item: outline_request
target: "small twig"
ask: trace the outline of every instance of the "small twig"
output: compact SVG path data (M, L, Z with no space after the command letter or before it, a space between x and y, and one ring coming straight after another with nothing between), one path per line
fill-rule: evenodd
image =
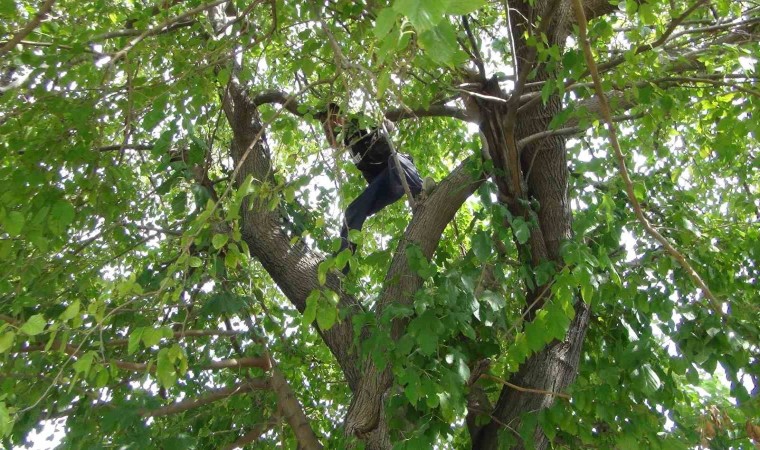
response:
M562 398L567 399L571 399L570 395L564 393L548 391L544 390L519 386L497 377L490 374L485 373L480 376L495 381L503 385L518 391L523 392L532 393Z
M175 332L173 334L173 338L178 340L180 339L196 337L207 337L230 336L245 334L241 331L233 331L217 329L204 330L187 330ZM129 339L115 339L103 343L107 347L128 345Z
M715 313L725 318L720 303L683 254L678 251L674 246L651 225L643 212L641 205L635 195L633 184L627 169L624 156L618 142L616 129L613 123L612 115L588 39L586 27L586 20L581 0L572 0L579 29L579 39L594 85L599 102L602 116L606 123L608 130L608 138L616 156L618 164L619 172L624 182L627 195L634 209L635 215L646 231L657 241L661 244L672 257L676 259L692 280L702 291L704 295L710 302ZM700 0L678 18L682 21L692 11L707 0ZM668 29L670 33L680 21L676 19ZM667 30L664 36L669 34ZM661 38L657 42L665 40Z
M148 37L158 34L171 25L218 5L226 2L229 0L215 0L209 3L205 3L195 8L193 8L179 15L166 20L157 26L147 30L132 40L121 50L114 54L114 55L107 65L112 66L122 58L133 48L139 43Z
M0 48L0 56L1 56L10 51L15 45L19 43L35 29L47 16L51 10L55 0L47 0L40 8L34 18L23 28L17 33Z
M493 102L506 104L509 102L505 99L500 97L492 96L480 93L481 92L470 91L463 89L456 88L454 90L471 96L480 98L489 101L493 101Z
M127 144L125 145L115 145L103 146L95 148L94 150L100 152L104 152L120 150L149 151L155 147L151 144Z
M574 127L569 127L547 130L530 135L518 141L518 150L521 150L528 145L538 140L553 136L572 135L583 132L586 128L578 126L572 126ZM638 114L617 116L613 117L613 122L619 122L629 120L634 120L643 117L643 112ZM526 179L528 179L530 175L526 175ZM530 174L530 168L527 173Z
M483 60L479 47L474 35L471 30L469 23L468 16L464 15L462 18L462 22L468 38L472 47L473 57L474 62L478 69L481 81L485 81L487 77Z
M670 37L675 30L691 13L709 0L699 0L682 14L672 20L666 29L660 37L651 43L638 46L634 52L634 56L640 54L646 51L649 51L659 47L670 41ZM599 66L599 71L603 72L611 69L625 62L631 56L620 56L604 63ZM531 108L542 99L540 95L519 106L518 114L523 112ZM574 84L576 80L584 79L591 72L587 69L575 80L569 78L565 83L564 89L566 89Z

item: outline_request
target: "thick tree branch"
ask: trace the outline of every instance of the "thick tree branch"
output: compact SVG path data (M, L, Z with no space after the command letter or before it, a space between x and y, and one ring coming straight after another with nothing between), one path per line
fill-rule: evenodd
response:
M425 117L450 117L464 121L473 122L474 118L470 116L463 110L454 106L442 104L435 104L425 108L416 109L402 108L387 111L384 115L390 121L395 122L406 119ZM252 100L253 104L257 107L264 104L280 104L290 113L299 117L303 117L309 114L313 117L319 120L324 120L325 116L325 111L318 111L313 108L302 105L292 96L286 93L279 91L266 91L255 96Z
M201 407L232 396L246 393L258 390L264 390L269 389L269 382L265 379L251 379L232 387L212 389L198 397L187 399L161 407L153 409L147 409L145 408L138 410L138 414L143 417L158 417L176 414ZM79 407L76 406L57 412L48 411L47 417L53 419L66 417L75 413ZM91 404L87 405L87 410L96 410L105 408L114 407L110 402L96 402Z
M247 357L243 358L233 358L209 362L192 369L203 370L218 370L230 368L244 368L257 367L267 371L270 367L268 359L261 357ZM137 372L142 372L148 370L155 372L156 368L155 364L149 363L141 363L118 360L106 360L102 364L112 364L123 370ZM84 353L75 346L70 344L62 345L60 341L55 341L51 347L53 349L60 348L62 352L72 357L80 358ZM44 342L40 344L33 344L19 349L18 353L27 353L40 351L44 351L47 346Z
M346 312L347 318L327 330L322 330L315 326L343 370L350 387L355 388L360 378L357 350L353 348L354 335L351 320L352 315L364 310L356 298L343 292L341 286L342 280L330 272L324 286L318 282L317 269L323 258L309 249L304 243L290 245L290 238L282 231L280 219L277 213L269 210L267 204L260 199L245 199L241 209L243 238L248 245L253 256L258 259L285 295L301 313L306 309L306 299L313 290L329 289L340 294L338 307ZM233 132L232 157L236 167L235 181L239 187L250 176L256 183L271 182L272 166L268 148L262 136L264 130L254 103L233 78L223 101L224 109Z
M35 29L47 16L50 12L55 1L56 0L46 0L35 15L33 19L28 22L26 26L19 31L0 48L0 56L4 55L12 49L15 45L19 43Z
M233 387L214 389L199 397L188 399L156 409L150 410L141 410L140 415L144 417L157 417L170 415L179 413L204 406L229 397L234 395L238 395L256 390L263 390L269 388L269 381L258 379L252 379Z

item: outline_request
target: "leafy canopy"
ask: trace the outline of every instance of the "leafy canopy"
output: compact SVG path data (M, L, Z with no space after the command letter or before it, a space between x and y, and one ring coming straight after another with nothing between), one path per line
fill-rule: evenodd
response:
M295 447L295 434L283 423L280 401L271 389L253 382L269 378L269 367L260 361L272 355L302 404L313 429L328 449L347 445L339 424L352 397L343 373L311 324L327 330L345 318L336 293L326 288L311 291L303 315L294 308L255 259L241 233L241 206L256 199L284 217L282 226L293 238L328 256L336 249L342 209L364 188L364 181L342 153L329 149L314 111L334 99L375 125L385 112L404 107L419 111L458 97L472 45L459 17L466 14L487 67L502 78L513 75L505 12L498 2L451 0L372 2L234 2L225 31L216 33L206 5L196 1L155 3L61 0L34 30L1 56L0 75L0 436L7 447L19 444L41 422L63 418L66 448L218 448L236 441L248 431L263 430L255 448ZM558 447L642 448L749 447L760 440L758 265L760 254L758 143L759 121L757 10L750 3L718 0L697 9L673 30L668 28L691 1L620 2L619 10L589 23L596 60L614 63L604 71L604 84L624 120L618 126L638 197L654 225L682 252L726 306L727 320L712 312L679 265L645 234L630 208L599 118L589 111L585 60L574 42L562 48L536 37L537 58L557 75L532 87L542 100L561 95L564 109L552 122L553 129L575 127L567 145L574 236L563 244L563 265L530 266L517 252L537 224L510 214L488 182L458 211L430 261L414 246L403 249L413 270L426 281L410 305L389 306L380 318L370 313L353 315L354 340L363 332L362 356L391 367L396 381L387 402L390 428L400 448L465 447L468 382L474 362L490 357L491 369L481 383L493 402L506 379L531 355L567 333L577 295L593 307L576 383L552 408L527 414L517 435L529 440L537 423ZM271 183L232 184L231 130L220 104L236 63L238 79L254 94L272 91L299 94L292 105L262 104L258 109L275 170ZM352 234L361 250L325 258L319 269L319 281L348 264L352 270L343 287L370 309L382 289L388 265L411 214L400 201L366 223L363 232ZM401 120L392 135L395 146L412 155L422 174L440 181L467 156L475 155L472 171L490 168L479 159L481 142L471 128L449 116ZM0 34L6 42L35 17L38 2L0 1ZM525 287L550 286L552 297L528 324L523 315ZM391 320L408 317L409 325L398 341L389 336ZM214 391L246 384L247 390L213 397ZM349 65L338 68L332 38ZM666 35L665 45L636 51Z

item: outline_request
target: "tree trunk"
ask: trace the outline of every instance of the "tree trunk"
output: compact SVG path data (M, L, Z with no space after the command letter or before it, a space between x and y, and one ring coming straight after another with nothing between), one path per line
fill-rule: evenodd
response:
M557 135L531 143L520 154L520 174L527 190L525 197L539 204L536 214L539 226L531 235L529 246L533 264L547 258L561 268L560 243L571 237L572 218L568 196L568 178L567 157L564 137ZM532 355L508 381L516 385L551 392L562 392L573 382L576 376L584 337L589 321L589 307L579 299L575 306L575 316L563 341L552 343L541 351ZM535 60L535 52L522 38L526 32L536 35L534 26L536 17L550 17L551 25L543 28L550 45L555 44L562 48L567 37L570 20L569 2L545 0L537 1L533 7L527 1L512 3L518 12L512 14L512 35L516 37L518 73L529 73ZM521 415L549 407L554 403L555 396L518 391L505 385L492 412L493 420L472 436L473 449L486 450L499 448L499 436L501 428L508 427L510 433L520 429ZM539 103L516 116L514 120L514 140L518 141L527 136L547 130L552 118L563 108L559 95L552 95L545 104ZM545 449L549 442L538 426L533 433L535 449ZM541 65L533 79L526 81L541 81L556 77ZM525 296L531 303L544 288L539 287ZM524 443L518 435L516 448L524 448ZM513 214L521 213L514 204L509 206Z

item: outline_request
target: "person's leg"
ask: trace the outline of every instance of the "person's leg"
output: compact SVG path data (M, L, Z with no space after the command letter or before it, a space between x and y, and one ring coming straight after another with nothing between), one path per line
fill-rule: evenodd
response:
M399 200L406 194L395 162L391 156L386 167L349 206L346 210L344 222L341 231L341 246L339 252L350 247L352 254L355 250L355 244L351 243L348 238L349 229L361 230L363 225L367 218L375 214L387 206ZM422 180L418 173L416 168L410 159L404 155L397 154L401 167L412 195L416 197L422 190Z
M353 229L356 230L361 230L366 219L376 213L384 207L396 200L391 198L393 194L390 190L390 173L387 168L382 172L376 176L363 192L350 204L345 213L345 218L341 232L341 244L340 251L348 247L352 252L355 251L355 245L348 240L348 231Z

